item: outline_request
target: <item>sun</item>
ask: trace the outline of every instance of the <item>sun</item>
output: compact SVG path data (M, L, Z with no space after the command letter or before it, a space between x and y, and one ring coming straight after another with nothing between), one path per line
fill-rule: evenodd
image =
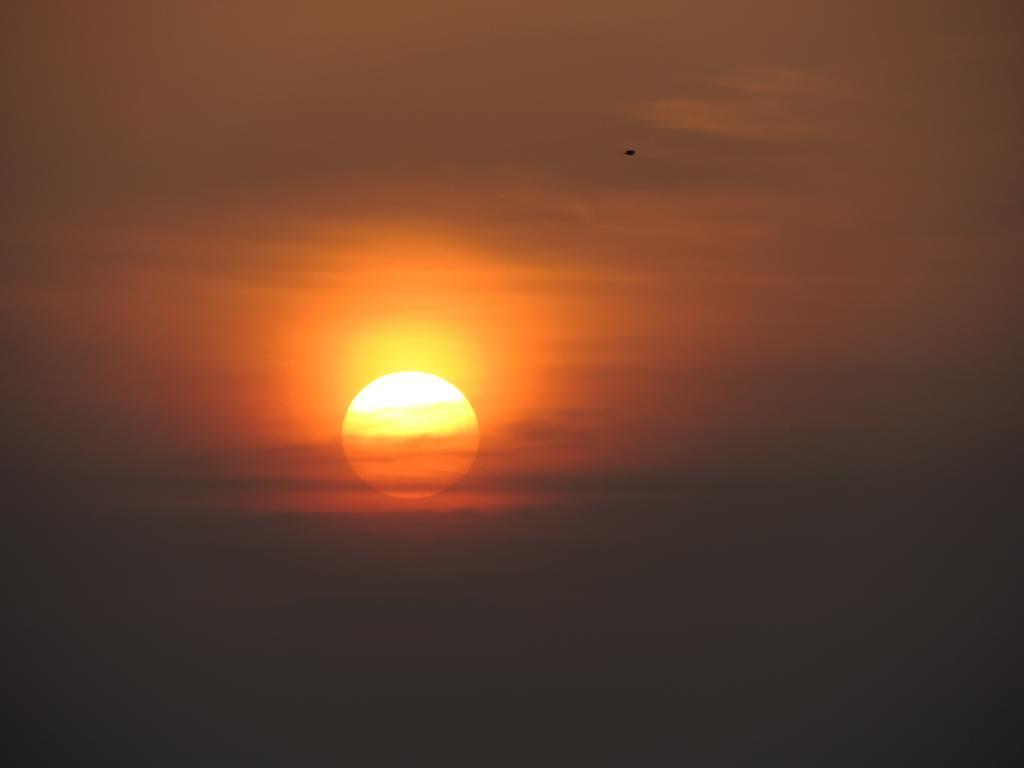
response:
M348 407L342 426L342 440L345 453L355 473L370 486L390 496L409 499L425 498L441 492L461 479L474 463L479 445L479 429L476 415L466 396L456 387L440 377L425 372L407 371L386 375L370 383L357 394Z

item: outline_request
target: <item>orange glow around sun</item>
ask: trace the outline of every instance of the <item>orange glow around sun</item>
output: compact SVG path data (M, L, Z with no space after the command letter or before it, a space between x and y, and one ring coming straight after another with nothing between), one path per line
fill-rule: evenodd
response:
M418 509L437 511L496 508L535 491L520 488L517 478L571 463L571 447L561 444L537 450L534 425L549 417L559 420L568 409L585 407L575 382L561 375L562 355L574 345L574 318L554 298L561 277L542 274L531 264L506 263L483 250L422 235L406 238L371 232L363 244L330 246L303 256L316 267L297 286L282 286L290 300L280 313L287 318L272 341L283 350L275 359L282 424L278 437L299 446L331 446L339 464L309 465L296 469L315 491L301 501L325 510L392 510L407 507L403 499L420 498ZM396 372L432 377L459 393L458 399L416 403L409 397L437 391L408 379L378 390ZM346 474L354 474L359 482L351 486Z
M344 450L356 474L370 485L389 496L420 499L435 495L456 482L466 474L475 459L479 444L479 431L475 412L462 392L442 378L424 372L400 372L384 376L370 383L354 398L348 409L342 428Z

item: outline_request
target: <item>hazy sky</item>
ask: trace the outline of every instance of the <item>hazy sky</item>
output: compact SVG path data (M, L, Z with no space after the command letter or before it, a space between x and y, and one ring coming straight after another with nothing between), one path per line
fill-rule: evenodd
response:
M673 473L712 466L745 471L775 462L786 472L803 463L921 459L988 436L992 422L1006 419L1018 361L1015 263L1021 244L1020 53L1001 6L987 4L711 3L571 4L385 3L359 9L340 3L119 3L9 4L4 12L4 152L5 345L13 354L8 402L40 458L89 464L330 442L346 403L365 382L392 369L425 368L456 379L480 411L486 445L523 470L539 454L574 453L574 466L604 473L654 467ZM514 468L494 466L502 485L515 486Z
M992 570L941 622L932 580L951 559L966 577L991 557L997 509L1016 464L1022 419L1021 254L1024 244L1020 16L1015 3L779 0L456 2L450 1L5 2L0 11L0 338L4 460L19 480L15 505L27 520L27 572L79 632L103 637L59 667L101 681L109 648L131 647L120 630L104 630L93 609L131 626L129 604L190 605L209 587L263 630L281 606L250 591L282 576L287 620L315 635L307 605L319 577L290 570L301 561L330 581L355 572L395 588L346 588L334 596L370 623L379 594L399 632L414 634L430 600L441 600L437 649L469 632L454 605L468 580L487 584L469 603L508 589L511 614L491 606L492 627L559 625L556 595L532 602L561 572L588 597L566 596L574 641L664 612L679 588L689 597L686 619L652 633L651 668L691 669L676 641L701 624L709 647L737 649L756 681L769 672L751 660L768 645L797 665L805 647L821 651L822 680L840 665L840 645L796 632L811 605L857 605L834 629L883 638L905 607L921 603L937 611L894 630L904 644L878 664L901 670L903 649L948 628L1004 588ZM372 378L407 368L431 371L457 384L475 405L481 426L481 456L463 485L429 502L401 508L362 488L340 454L340 424L347 402ZM154 592L120 594L121 570L94 576L82 599L69 586L92 566L39 567L69 560L38 521L128 511L133 523L76 523L82 540L122 565L146 561ZM320 532L253 529L226 520L252 513L476 512L492 523L423 523L332 523ZM720 641L712 627L761 625L755 597L720 580L761 578L762 566L788 629ZM167 537L201 577L179 584L143 521L167 510L207 516ZM647 645L642 634L593 649L582 666L610 663L618 688L636 683L619 661ZM302 697L281 648L261 645L244 659L277 658L272 688ZM505 635L484 640L475 670L507 670ZM869 544L887 536L876 581L830 570L877 559ZM601 551L628 571L653 558L655 571L623 584L602 566ZM796 598L775 566L788 559L813 592ZM433 546L452 555L451 570L434 582ZM569 657L534 651L540 669L564 669ZM699 689L716 696L722 677L701 666ZM200 659L196 679L217 678L217 654ZM983 647L971 636L926 658ZM551 527L543 545L529 544L529 522ZM895 580L906 605L878 607ZM242 565L228 578L215 563L227 552ZM318 675L318 644L296 674ZM197 608L179 626L217 622ZM219 628L218 643L238 642L244 630ZM965 537L976 545L962 560L950 554ZM62 636L62 620L29 638ZM344 567L327 552L362 552ZM912 710L920 690L909 684L901 700ZM773 541L778 563L751 542ZM934 550L910 533L930 529ZM782 515L777 528L753 510ZM845 550L846 533L868 550Z

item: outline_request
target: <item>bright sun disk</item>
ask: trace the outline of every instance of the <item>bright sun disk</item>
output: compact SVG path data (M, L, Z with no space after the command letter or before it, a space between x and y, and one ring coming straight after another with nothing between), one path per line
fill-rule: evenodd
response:
M386 375L372 382L357 394L349 406L342 427L343 446L347 457L356 474L370 485L385 494L401 498L425 498L436 494L463 478L475 459L479 444L479 430L475 412L462 392L444 379L428 373L408 371Z

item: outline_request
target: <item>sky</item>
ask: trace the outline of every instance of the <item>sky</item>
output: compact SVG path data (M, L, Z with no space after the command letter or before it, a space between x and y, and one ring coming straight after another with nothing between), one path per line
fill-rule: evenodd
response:
M412 2L14 2L0 8L0 335L3 457L11 478L12 611L25 742L119 764L332 763L361 749L394 760L461 755L492 764L542 763L601 754L704 764L901 764L998 743L1012 600L1010 549L1022 415L1021 250L1024 245L1020 17L1013 2L654 1ZM460 387L480 419L480 451L469 476L427 501L392 500L365 487L343 459L340 427L349 401L372 379L400 370L427 370Z

